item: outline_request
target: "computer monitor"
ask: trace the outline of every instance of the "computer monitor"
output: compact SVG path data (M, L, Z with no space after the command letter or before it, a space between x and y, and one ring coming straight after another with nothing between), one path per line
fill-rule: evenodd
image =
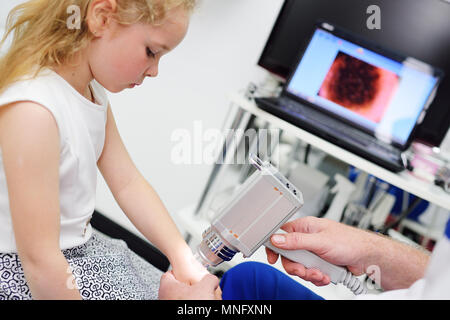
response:
M308 45L288 81L285 90L289 95L297 97L319 109L403 150L408 146L411 134L424 115L427 108L432 100L442 75L442 71L411 57L405 57L365 41L346 31L323 21L318 25L312 36Z
M445 73L434 100L428 111L427 115L415 134L416 139L431 145L439 146L443 139L450 125L450 58L450 39L449 35L450 25L450 3L444 0L302 0L286 0L281 10L259 60L258 65L277 75L282 79L286 79L297 61L299 52L303 51L308 42L318 20L325 20L342 27L368 40L407 56L411 56L442 69ZM379 6L381 13L381 29L367 29L367 20L370 16L366 11L371 4Z

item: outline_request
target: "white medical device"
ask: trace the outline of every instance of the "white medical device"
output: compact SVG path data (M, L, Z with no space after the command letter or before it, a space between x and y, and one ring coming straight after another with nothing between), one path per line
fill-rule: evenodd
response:
M274 167L270 163L261 161L258 157L250 154L250 161L257 170L252 174L232 196L230 201L222 208L207 230L203 232L202 241L197 248L197 256L199 260L205 267L218 265L224 261L230 261L237 252L241 252L245 258L250 257L262 244L292 261L300 263L306 267L318 269L329 276L332 283L343 283L356 294L366 293L366 288L353 274L342 267L337 266L325 261L318 256L306 250L284 250L274 247L270 241L270 237L297 211L302 207L303 203L302 193L293 185Z

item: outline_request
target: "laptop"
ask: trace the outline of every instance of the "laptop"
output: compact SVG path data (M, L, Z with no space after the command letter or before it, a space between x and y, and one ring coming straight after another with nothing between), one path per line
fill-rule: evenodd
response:
M392 52L358 37L330 23L321 22L316 25L312 36L307 46L284 86L280 97L254 98L258 107L341 147L394 172L405 170L406 162L402 153L409 148L414 136L414 132L425 116L427 108L431 104L443 75L442 71L421 61Z

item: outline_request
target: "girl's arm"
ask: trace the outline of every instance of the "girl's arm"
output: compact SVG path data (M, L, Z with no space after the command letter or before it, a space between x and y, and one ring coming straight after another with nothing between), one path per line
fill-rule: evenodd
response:
M161 200L155 191L140 173L132 161L121 139L110 107L108 107L105 144L98 166L116 201L130 220L144 236L167 256L173 268L174 273L178 280L193 283L199 281L207 272L194 258L191 250L184 240Z
M60 218L59 211L59 154L60 146L58 130L55 120L49 111L36 103L28 102L21 102L0 108L0 143L7 182L11 215L18 253L33 299L81 299L79 292L72 285L73 278L67 261L60 250L59 243Z

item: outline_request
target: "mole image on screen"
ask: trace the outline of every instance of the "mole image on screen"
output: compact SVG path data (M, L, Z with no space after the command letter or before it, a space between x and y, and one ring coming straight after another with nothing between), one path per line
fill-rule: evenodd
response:
M389 102L398 87L399 79L398 75L383 68L375 66L345 53L339 51L324 80L318 93L318 95L326 99L350 110L374 122L378 123L382 118L384 113L389 105Z

